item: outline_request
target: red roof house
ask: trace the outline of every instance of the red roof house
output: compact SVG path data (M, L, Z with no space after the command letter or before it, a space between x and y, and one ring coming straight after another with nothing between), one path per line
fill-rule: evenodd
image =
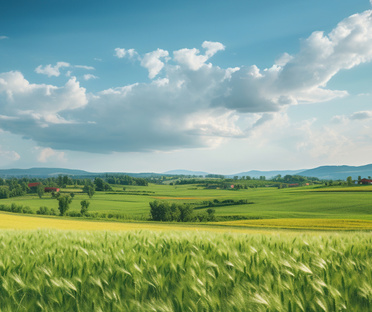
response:
M366 178L360 180L362 184L372 184L372 179L364 179Z
M60 188L52 187L45 187L44 190L46 192L59 192L60 190Z
M294 184L289 184L288 187L298 187L299 185L299 183L292 183Z

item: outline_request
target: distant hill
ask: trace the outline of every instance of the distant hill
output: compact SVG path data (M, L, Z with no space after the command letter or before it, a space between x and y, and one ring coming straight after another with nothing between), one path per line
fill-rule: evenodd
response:
M164 173L164 174L169 175L189 175L194 176L192 175L199 176L204 176L208 174L210 174L209 173L201 171L194 171L178 169L179 170L172 170L165 172Z
M101 176L107 174L123 174L128 175L134 177L146 177L157 176L160 174L152 173L135 173L113 172L102 173L94 172L90 172L82 170L75 169L53 168L32 168L28 169L0 169L0 177L4 178L17 177L17 178L24 177L44 178L51 177L55 177L61 175L66 175L78 178L79 177L83 178L84 177L92 177Z
M360 176L364 178L372 175L372 164L361 166L323 166L311 169L287 170L281 170L265 171L253 170L224 176L230 178L236 176L240 177L245 176L249 176L253 178L258 178L261 176L265 176L267 180L279 174L283 177L286 175L298 175L310 177L316 177L320 179L336 180L339 179L345 180L349 176L356 180ZM160 174L158 173L138 173L116 172L105 172L103 173L91 172L75 169L53 168L32 168L28 169L0 169L0 177L4 178L17 177L29 177L40 178L55 177L61 175L67 175L77 178L81 178L102 176L106 174L112 175L123 174L135 177L155 177L165 175L205 176L209 174L209 173L202 171L197 171L183 170L181 169L168 171Z
M81 170L68 169L58 168L32 168L28 169L0 169L0 177L52 177L61 175L78 176L85 176L94 175L96 174Z
M282 177L286 175L294 175L298 174L303 171L305 170L303 169L299 169L301 170L283 170L265 171L253 170L245 172L238 173L233 175L228 175L228 177L238 176L239 177L245 176L249 176L253 178L258 178L261 176L265 176L267 180L268 179L272 178L280 174Z
M335 180L339 179L346 180L347 177L350 176L354 179L357 179L359 175L363 178L370 176L372 176L372 164L361 166L349 166L345 165L341 166L323 166L312 169L302 171L299 175L310 177L316 177L320 179L331 179Z

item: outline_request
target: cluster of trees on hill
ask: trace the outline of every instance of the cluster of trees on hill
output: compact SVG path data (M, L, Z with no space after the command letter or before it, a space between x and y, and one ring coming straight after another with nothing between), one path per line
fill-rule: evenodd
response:
M286 183L298 183L300 184L310 182L320 182L320 179L315 177L306 177L299 175L285 175L283 178L280 174L272 178L273 182L274 181Z
M106 181L110 184L128 185L147 186L148 186L148 180L145 178L137 178L126 175L116 175L108 176L107 174L106 179Z
M66 188L66 185L79 186L83 185L83 192L87 193L91 198L95 191L112 191L112 187L105 181L101 178L97 177L93 180L88 178L84 179L73 179L67 176L58 176L60 177L55 177L43 179L39 178L31 178L31 179L24 177L19 179L15 178L7 179L0 178L0 198L8 198L12 197L23 196L29 193L36 193L39 195L40 199L44 193L44 188L47 187ZM29 183L41 183L35 187L29 188L28 186Z
M213 221L215 220L215 210L211 208L205 212L196 214L191 206L186 204L181 204L171 203L163 201L154 201L150 203L150 216L153 221L165 221L188 222L196 221L200 222Z
M175 180L171 182L171 185L180 185L195 184L209 188L232 189L236 190L243 189L266 186L271 186L280 188L285 187L289 184L293 184L298 183L299 185L303 185L306 183L323 183L318 178L312 177L305 177L297 175L285 175L283 178L280 174L276 176L271 179L266 179L265 175L257 178L248 176L244 176L240 177L236 176L232 178L226 178L221 175L209 175L205 178L201 178L193 177L194 178L179 177ZM232 184L235 187L231 187Z
M0 178L0 198L7 198L11 197L22 196L30 192L30 188L29 190L28 185L23 179L14 179L16 178L10 179L4 179Z

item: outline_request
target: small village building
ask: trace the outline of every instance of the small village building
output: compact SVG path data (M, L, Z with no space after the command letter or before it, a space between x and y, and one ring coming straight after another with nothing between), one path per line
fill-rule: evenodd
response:
M44 190L46 192L59 192L60 190L60 188L52 187L45 187Z
M361 184L366 184L364 185L372 184L372 179L364 179L366 178L360 180Z
M299 183L295 183L293 184L289 184L288 187L298 187L299 185Z

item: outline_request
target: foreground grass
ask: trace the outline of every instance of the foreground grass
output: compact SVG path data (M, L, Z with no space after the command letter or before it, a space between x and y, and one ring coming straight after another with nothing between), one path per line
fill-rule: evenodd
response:
M368 233L307 235L248 235L181 232L74 232L50 230L34 231L4 231L0 232L0 293L1 311L360 311L372 311L372 235Z

